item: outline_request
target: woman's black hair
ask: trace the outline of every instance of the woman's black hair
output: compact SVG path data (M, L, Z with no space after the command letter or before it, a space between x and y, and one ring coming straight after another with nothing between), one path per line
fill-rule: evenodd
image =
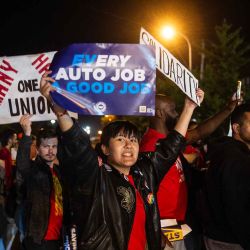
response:
M108 124L108 125L104 127L101 138L101 142L100 143L106 146L109 146L109 142L111 138L115 138L121 131L124 136L128 136L129 137L133 135L139 142L140 140L140 133L137 127L132 123L128 121L124 120L118 120Z
M95 145L95 150L97 153L100 158L101 156L102 161L105 163L107 163L107 155L104 154L101 148L101 143L100 142Z

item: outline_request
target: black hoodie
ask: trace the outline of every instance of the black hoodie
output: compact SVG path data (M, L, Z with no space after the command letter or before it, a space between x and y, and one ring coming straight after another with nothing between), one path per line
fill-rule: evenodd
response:
M250 152L247 146L242 142L229 137L222 137L215 143L209 147L208 159L210 160L210 166L206 175L205 188L205 192L208 204L209 218L205 227L205 234L212 239L224 242L240 244L244 249L250 249L250 177Z

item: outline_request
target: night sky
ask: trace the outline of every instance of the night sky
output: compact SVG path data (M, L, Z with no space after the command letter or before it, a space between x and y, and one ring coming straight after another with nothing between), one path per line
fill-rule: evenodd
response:
M174 42L163 41L159 33L160 28L167 23L175 24L179 31L188 36L191 42L193 49L194 58L198 58L198 51L196 54L196 49L201 43L202 38L206 41L214 39L214 28L216 24L221 24L224 18L235 28L242 27L242 35L246 38L246 42L250 43L250 16L249 12L250 8L250 0L239 0L241 1L229 0L218 1L212 0L157 0L131 0L115 1L108 0L104 1L70 0L26 0L14 2L10 1L4 1L6 6L1 8L0 27L1 32L0 47L0 56L11 56L37 53L58 50L72 43L104 42L121 43L138 43L139 37L140 27L144 27L159 40L180 60L187 61L187 49L185 41L180 38Z
M199 67L200 57L197 49L200 45L203 38L206 42L214 39L215 34L214 29L215 25L221 24L224 18L235 28L242 27L242 34L246 39L246 43L250 42L250 0L220 0L119 0L93 1L80 0L2 0L0 6L1 13L0 18L0 56L10 56L32 54L58 50L72 43L110 42L111 43L139 43L139 38L140 28L143 27L149 31L152 35L162 43L182 62L187 66L187 44L181 37L173 42L168 42L163 40L159 33L160 28L165 24L170 23L175 24L179 31L188 36L192 45L193 53L193 66ZM93 116L91 120L93 123Z

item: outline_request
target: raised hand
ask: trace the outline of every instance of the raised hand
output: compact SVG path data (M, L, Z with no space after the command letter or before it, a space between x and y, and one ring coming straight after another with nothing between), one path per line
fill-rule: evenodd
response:
M51 101L50 92L53 91L54 91L54 87L50 84L56 81L52 78L48 76L52 71L46 71L43 75L40 81L40 92L50 103Z
M237 106L242 104L244 100L244 93L245 92L241 91L240 99L237 99L236 95L236 91L233 95L228 103L227 102L226 108L227 108L231 111L229 112L233 112L233 111Z
M40 93L47 99L50 104L52 109L56 116L60 116L64 114L66 114L66 110L53 102L53 101L50 94L51 92L55 91L55 88L50 84L56 81L52 78L48 76L52 71L46 71L43 75L40 81Z
M190 99L191 98L186 97L183 109L178 121L175 127L176 132L177 131L184 136L185 136L187 131L188 125L192 116L194 110L198 105ZM202 102L204 98L204 91L198 88L196 92L199 99L200 103Z
M73 121L72 119L64 108L53 102L52 98L51 97L50 92L55 91L55 88L50 84L56 81L52 78L48 76L51 72L52 71L46 71L43 75L40 82L40 92L48 101L49 102L54 113L57 117L58 123L62 131L64 132L71 128L73 125Z
M192 107L195 109L198 105L188 97L186 97L185 100L185 106L193 108ZM204 91L202 89L198 88L197 87L196 94L199 100L200 104L203 102L204 98Z
M21 117L19 122L22 128L24 133L26 136L30 136L31 134L32 129L31 128L32 123L30 119L31 119L32 115L28 114L26 114Z

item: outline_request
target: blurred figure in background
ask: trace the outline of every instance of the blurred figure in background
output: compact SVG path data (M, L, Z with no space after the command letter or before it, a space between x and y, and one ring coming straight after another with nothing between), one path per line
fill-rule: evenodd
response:
M4 208L4 188L5 170L5 162L2 160L0 160L0 250L5 250L4 244L4 240L3 238L6 230L7 220Z
M193 175L190 163L194 164L197 160L199 155L196 149L191 146L189 147L189 151L184 151L173 165L165 176L160 185L157 196L158 200L161 219L163 225L172 226L174 220L174 225L178 224L177 227L188 223L194 229L190 234L185 237L185 241L180 239L172 243L175 250L195 249L201 249L202 241L201 229L195 230L196 226L193 222L196 220L192 217L195 212L192 207L188 207L189 204L193 206L188 200L189 198L188 193L193 187ZM141 142L140 147L140 152L154 152L159 139L165 138L176 123L178 119L178 114L176 110L176 106L174 100L169 96L158 94L156 97L156 101L155 116L150 118L150 124L148 129L144 135ZM213 132L231 113L237 105L237 101L233 99L226 105L225 108L207 120L187 131L186 137L187 141L187 144L192 144L204 138ZM166 246L165 250L171 249L171 246L167 245ZM192 147L192 152L190 149ZM187 209L189 210L187 214Z
M11 129L8 129L3 132L1 140L2 147L0 151L0 159L4 161L5 169L4 191L5 197L5 211L7 215L7 221L8 221L6 230L5 239L6 250L10 250L15 237L17 229L15 223L14 217L15 217L16 202L16 198L15 175L15 157L13 153L12 155L10 151L15 152L11 149L17 145L17 135L15 131Z
M242 104L235 109L231 116L232 137L225 136L216 140L213 144L208 147L208 157L210 164L205 180L204 194L206 195L207 218L204 222L206 249L211 250L227 249L230 250L250 250L250 233L249 229L250 221L250 215L249 211L250 205L250 187L249 183L250 177L250 104Z

